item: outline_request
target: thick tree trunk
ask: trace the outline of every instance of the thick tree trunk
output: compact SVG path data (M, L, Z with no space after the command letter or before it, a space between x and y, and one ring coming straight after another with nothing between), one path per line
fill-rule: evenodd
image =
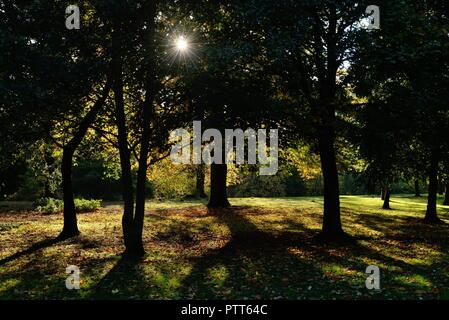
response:
M103 106L111 90L112 82L109 74L107 80L107 81L103 90L102 95L95 103L94 105L85 116L80 123L78 129L72 138L63 149L63 156L61 170L62 178L64 209L64 224L63 229L59 237L64 238L69 238L78 235L79 231L77 225L77 220L75 208L74 199L72 180L72 175L73 157L76 150L79 146L84 138L89 128L95 120L100 110Z
M449 205L449 182L447 182L445 188L445 196L444 200L443 205Z
M390 206L390 188L391 187L388 186L384 187L384 196L383 209L391 209Z
M414 183L415 195L415 197L421 197L420 190L419 181L417 178Z
M228 201L226 184L227 176L227 164L217 164L213 163L211 166L210 196L208 207L213 208L218 208L229 207L230 205L229 201Z
M196 166L196 189L195 196L200 199L207 198L207 196L205 192L205 168L203 164L201 164Z
M64 239L76 236L79 234L77 223L77 219L74 200L72 180L72 166L74 150L70 146L63 148L63 155L61 171L62 175L63 198L64 204L64 215L63 213L64 222L63 229L59 236L59 237Z
M333 239L341 238L344 234L341 224L340 212L339 189L338 173L336 163L334 140L335 142L334 134L331 129L328 128L323 131L319 140L319 147L323 179L324 189L324 211L323 220L322 235L324 238Z
M336 102L336 81L338 65L337 44L336 32L338 19L336 5L331 4L329 10L329 31L326 38L327 49L327 53L322 52L322 48L318 48L316 65L318 73L318 77L320 88L319 110L320 124L318 140L324 189L324 204L323 223L321 237L326 240L340 240L346 237L341 225L340 210L338 172L336 163L335 144L335 136L336 112L334 103ZM320 36L321 32L318 28L314 28L313 33L316 41L321 41ZM326 57L324 62L322 59L323 53Z
M122 218L122 224L125 249L125 254L129 249L131 253L136 248L134 221L134 195L132 179L131 164L131 154L128 145L128 137L124 105L123 88L123 80L122 71L123 67L122 46L122 41L121 37L122 31L121 23L117 14L114 23L114 30L112 36L112 55L113 77L114 83L113 87L115 103L115 113L118 136L118 142L121 170L122 195L124 204L124 210Z
M424 221L428 223L436 223L441 222L437 216L437 200L438 178L439 152L437 150L433 150L431 156L431 160L429 174L429 182L428 201L426 213Z
M145 210L146 190L147 173L148 165L148 156L150 145L151 131L151 119L153 111L153 102L156 90L156 71L155 58L156 54L154 46L155 28L155 20L156 8L155 1L150 1L149 6L145 8L145 19L147 23L147 29L144 44L146 51L144 63L146 72L146 83L145 88L146 94L142 114L142 134L140 142L139 169L138 167L136 194L136 204L134 220L135 236L135 242L133 248L127 248L128 253L137 256L141 256L145 253L142 240Z

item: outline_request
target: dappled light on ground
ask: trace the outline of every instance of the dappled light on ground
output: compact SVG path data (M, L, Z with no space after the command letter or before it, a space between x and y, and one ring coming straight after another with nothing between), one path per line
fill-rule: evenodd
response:
M107 205L98 212L79 214L80 237L63 241L54 241L62 226L62 217L58 215L42 215L29 211L15 211L13 207L3 208L0 217L0 299L72 298L189 299L334 299L388 299L392 298L409 299L449 298L449 228L447 224L433 226L422 223L426 200L407 197L393 197L391 203L393 210L380 210L381 200L372 197L342 196L342 218L344 228L355 240L342 244L322 244L316 237L320 231L322 215L321 198L243 199L232 199L233 208L209 211L201 202L148 202L144 232L146 256L139 261L121 259L122 243L120 207L115 204ZM69 265L78 265L81 271L81 290L71 292L65 288L65 268ZM365 270L368 265L378 265L381 271L381 291L370 291L365 288ZM439 206L440 217L449 222L448 207Z

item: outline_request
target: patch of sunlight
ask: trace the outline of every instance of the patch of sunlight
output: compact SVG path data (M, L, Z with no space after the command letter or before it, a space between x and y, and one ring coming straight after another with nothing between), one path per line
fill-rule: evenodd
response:
M19 284L20 282L20 280L19 279L11 278L12 279L5 280L1 282L0 289L0 293L5 292L13 288Z
M169 278L167 283L167 287L171 289L176 289L180 287L181 283L179 279L180 278L174 277L170 277L172 278Z
M356 270L352 270L348 268L338 264L333 263L331 264L323 265L322 268L323 272L328 276L352 276L358 272Z
M154 283L160 287L165 287L168 282L168 280L167 276L161 273L157 272L157 273L153 275L153 279Z
M428 288L432 287L432 283L426 278L421 275L417 274L414 274L410 275L400 275L395 277L395 279L405 285L423 288Z
M395 266L393 265L384 263L378 260L376 260L370 257L364 256L360 257L354 259L360 261L361 265L366 266L365 268L370 265L378 266L382 271L382 269L387 270L391 270L395 268ZM366 269L364 269L360 271L364 273Z
M218 265L213 267L208 270L208 278L211 283L217 286L223 286L228 278L229 276L229 272L226 267L222 265Z

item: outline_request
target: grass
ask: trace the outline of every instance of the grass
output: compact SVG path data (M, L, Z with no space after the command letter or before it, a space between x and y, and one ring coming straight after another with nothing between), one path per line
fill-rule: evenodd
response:
M427 225L422 223L427 199L408 196L393 196L391 202L392 210L381 210L381 201L377 198L365 196L341 196L343 228L357 240L343 245L320 243L316 238L321 226L322 212L322 198L258 198L230 199L234 207L225 210L209 211L201 201L167 202L148 202L145 220L144 240L147 253L142 261L127 261L122 259L121 209L118 203L105 203L103 208L95 212L78 215L81 236L61 242L53 241L63 227L61 214L43 215L32 211L27 203L0 203L0 299L224 299L449 299L449 225ZM77 265L81 271L81 289L70 291L65 288L66 270L67 265ZM381 271L381 290L369 291L365 286L367 265L377 265ZM439 216L449 224L449 207L439 205Z

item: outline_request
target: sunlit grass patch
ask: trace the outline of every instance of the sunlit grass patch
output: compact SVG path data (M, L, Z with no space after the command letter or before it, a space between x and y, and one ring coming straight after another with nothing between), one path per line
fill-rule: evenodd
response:
M145 219L144 240L147 255L140 261L126 261L119 255L123 250L121 223L121 207L117 204L107 202L102 210L78 215L80 237L32 249L35 245L56 238L62 227L62 216L58 214L45 216L34 212L8 209L0 214L0 299L65 299L94 298L159 299L197 298L214 299L389 299L448 298L449 276L449 226L422 224L426 198L392 197L392 210L381 210L382 201L378 197L362 196L342 196L342 220L345 231L356 238L348 244L323 244L316 237L321 230L322 216L322 199L318 197L294 198L259 198L229 199L234 207L223 210L208 210L204 205L204 201L148 202ZM81 271L81 290L70 291L65 288L65 268L69 265L78 265ZM379 266L381 274L381 291L371 291L365 288L366 268L369 264ZM439 208L441 218L446 219L445 206Z

